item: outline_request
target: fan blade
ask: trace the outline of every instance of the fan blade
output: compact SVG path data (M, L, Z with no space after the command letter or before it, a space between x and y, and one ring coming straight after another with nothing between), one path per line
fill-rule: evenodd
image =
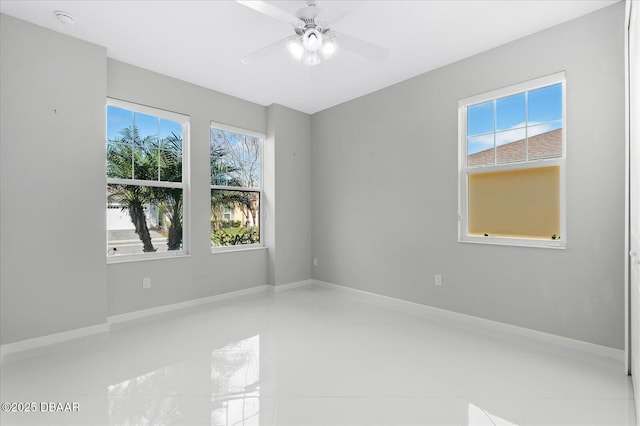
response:
M362 2L340 1L332 1L327 9L323 8L319 13L316 22L320 21L326 27L332 27L362 6Z
M257 50L247 55L241 59L241 62L248 65L259 61L272 54L280 50L286 50L286 47L289 41L299 38L296 34L277 41L264 47Z
M272 18L285 23L300 26L304 26L304 22L300 19L264 1L256 0L236 0L236 2Z
M372 43L338 32L332 30L330 33L335 34L338 46L359 55L378 61L383 61L388 57L389 53L388 49Z

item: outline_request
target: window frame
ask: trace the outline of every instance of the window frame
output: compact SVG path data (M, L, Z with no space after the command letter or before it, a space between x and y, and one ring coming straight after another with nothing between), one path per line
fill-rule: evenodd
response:
M182 124L182 148L181 152L182 172L181 182L158 181L106 177L106 189L111 184L115 184L182 189L182 249L162 252L141 253L113 256L108 255L108 246L109 242L107 237L107 264L174 258L189 256L190 252L190 229L191 225L190 208L190 116L183 114L158 108L126 101L120 99L107 97L105 108L105 124L108 120L107 108L111 106L153 116ZM109 139L106 134L105 153L107 148ZM108 232L105 221L105 231ZM105 167L109 164L105 160Z
M566 160L567 152L566 135L567 127L566 104L566 75L563 71L462 99L458 100L458 242L467 243L563 249L567 247L566 188ZM562 84L562 155L558 157L534 159L527 159L515 162L486 165L467 166L467 109L471 106L521 93L528 92L556 84ZM473 174L549 167L559 165L560 175L560 240L551 240L530 238L500 237L468 235L468 192L469 176Z
M228 132L236 133L252 137L258 138L259 142L259 151L260 183L259 188L241 187L211 184L211 169L209 169L209 177L210 187L209 192L211 195L211 190L222 190L246 192L259 192L259 204L260 208L259 217L259 243L233 245L229 246L210 247L211 254L225 252L252 250L264 248L264 223L265 213L263 204L264 198L264 145L266 141L266 135L262 133L218 122L211 121L209 128L209 136L211 139L211 130L216 129ZM209 235L213 231L209 224ZM209 147L209 157L212 155ZM211 210L211 196L209 204Z

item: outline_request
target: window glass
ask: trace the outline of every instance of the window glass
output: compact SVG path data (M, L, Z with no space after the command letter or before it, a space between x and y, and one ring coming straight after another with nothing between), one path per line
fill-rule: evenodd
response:
M505 98L497 99L496 104L496 130L498 131L526 127L525 108L525 93L520 93Z
M217 185L256 188L260 187L260 140L256 137L234 132L212 128L210 147L212 184Z
M462 169L460 175L460 241L495 242L501 244L534 245L565 247L563 190L562 169L565 163L564 142L564 73L531 81L530 86L536 89L527 90L526 83L495 91L484 96L474 96L472 102L460 101L462 127L467 129L466 135L461 134L460 147Z
M164 114L177 115L159 110L157 115L146 112L136 111L137 105L131 104L128 110L122 102L111 101L107 108L107 168L107 254L114 258L131 255L168 252L184 253L185 246L183 237L185 200L186 189L183 183L183 146L185 142L187 117L183 121L167 118ZM149 111L149 107L139 107Z
M468 167L534 160L562 155L562 134L561 130L562 124L562 84L557 84L523 92L466 107L467 129L467 156L466 163ZM495 116L496 126L495 133L492 124ZM532 148L527 147L529 143L533 144Z
M109 184L107 188L107 232L108 256L119 256L146 253L160 253L181 249L182 245L183 210L182 199L182 189L170 188L159 188L131 185Z
M467 135L469 136L478 135L495 131L494 130L494 101L488 102L468 107L467 112Z
M261 137L244 133L239 129L218 128L212 125L210 137L211 205L211 246L215 248L219 247L260 244L261 160Z
M133 126L133 111L111 105L107 105L107 139L110 141L118 139L122 130Z
M525 144L526 132L525 128L521 128L517 129L496 133L496 163L506 163L526 160L526 146Z
M539 159L557 157L562 156L563 152L562 139L563 141L562 128L562 121L551 122L540 125L528 127L527 131L528 133L528 158L532 160Z
M212 247L243 245L260 243L260 191L232 191L211 189L212 206L211 223L211 241Z
M529 125L533 125L544 122L562 120L562 83L549 86L533 90L528 92L528 121Z
M468 151L467 164L470 166L474 166L494 164L495 160L494 155L494 143L495 135L493 133L485 135L467 138L467 153Z
M135 143L142 145L150 145L157 144L159 123L159 117L152 116L147 114L135 112L134 115L134 129L136 130L135 135Z
M182 124L178 122L173 121L166 119L160 118L159 123L159 136L161 144L160 147L166 149L168 140L175 140L180 138L182 133ZM173 149L176 147L172 145L170 148ZM181 145L179 148L181 149Z

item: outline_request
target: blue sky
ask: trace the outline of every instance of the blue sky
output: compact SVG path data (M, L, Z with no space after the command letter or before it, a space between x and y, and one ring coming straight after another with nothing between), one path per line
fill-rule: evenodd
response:
M182 124L180 123L150 115L145 114L109 105L107 107L107 136L108 140L113 140L120 137L119 132L123 129L135 125L138 129L142 138L148 136L165 138L173 132L178 135L182 135Z
M525 106L525 93L520 93L503 98L467 107L467 121L468 155L493 147L494 143L494 130L497 146L522 139L527 135L532 136L562 127L562 84L556 84L528 92L528 112Z

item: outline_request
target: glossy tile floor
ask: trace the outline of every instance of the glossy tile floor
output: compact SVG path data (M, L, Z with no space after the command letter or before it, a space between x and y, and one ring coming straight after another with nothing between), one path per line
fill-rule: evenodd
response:
M376 307L325 288L308 287L276 294L264 294L155 319L110 331L109 335L39 353L6 358L2 365L1 397L3 402L78 402L78 412L2 413L1 425L21 424L126 425L563 425L636 425L630 381L620 362L594 356L537 348L505 339Z

